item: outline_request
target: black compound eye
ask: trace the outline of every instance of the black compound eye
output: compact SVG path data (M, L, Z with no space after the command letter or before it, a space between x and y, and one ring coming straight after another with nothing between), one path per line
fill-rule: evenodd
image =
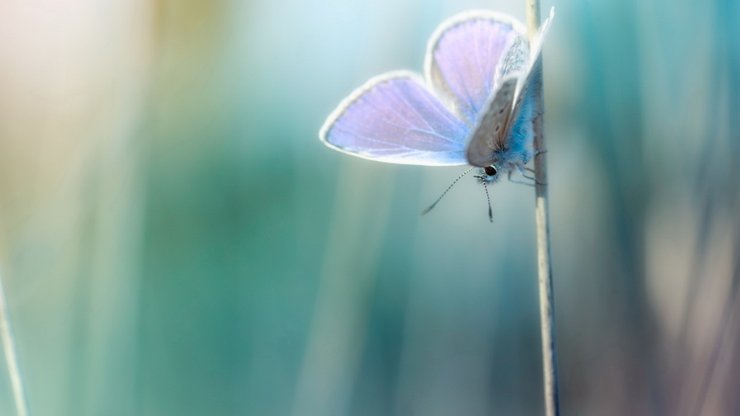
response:
M495 168L496 167L492 165L490 166L486 166L484 169L486 175L491 176L495 176L497 173L497 169Z

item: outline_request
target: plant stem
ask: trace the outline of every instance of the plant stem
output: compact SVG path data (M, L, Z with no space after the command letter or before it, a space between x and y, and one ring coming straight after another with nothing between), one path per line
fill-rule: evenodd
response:
M6 303L2 279L0 275L0 336L2 343L16 407L17 416L28 416L28 407L25 393L15 346L14 337Z
M549 209L548 204L546 158L543 129L542 58L535 66L531 86L535 99L535 117L533 121L535 155L534 160L536 184L535 189L535 208L538 262L538 275L542 350L543 358L543 379L546 416L559 416L559 401L557 367L556 338L554 316L554 306L549 227ZM534 39L540 25L540 9L539 0L525 0L529 38Z

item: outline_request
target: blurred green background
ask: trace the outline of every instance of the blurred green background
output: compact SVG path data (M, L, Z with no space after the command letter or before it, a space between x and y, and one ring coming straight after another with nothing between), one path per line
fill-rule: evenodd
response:
M487 0L267 1L86 0L67 2L4 0L0 5L0 266L33 415L534 415L543 412L532 188L503 182L491 189L495 222L488 224L484 194L472 179L462 181L433 212L422 218L419 214L462 169L386 165L352 158L322 147L317 130L340 99L371 76L397 68L421 70L427 37L446 16L468 8L493 8L524 19L524 1ZM562 410L565 415L727 415L740 413L740 305L735 301L740 272L740 199L740 5L733 0L623 1L566 0L543 2L544 11L555 5L557 14L544 51L546 118ZM14 414L11 391L4 364L0 365L0 414Z

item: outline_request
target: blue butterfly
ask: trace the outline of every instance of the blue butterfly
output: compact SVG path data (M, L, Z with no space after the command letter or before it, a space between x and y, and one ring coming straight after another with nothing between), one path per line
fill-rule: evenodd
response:
M449 18L436 29L427 46L424 77L409 71L394 71L372 78L342 101L329 116L320 131L320 139L329 147L354 156L382 162L431 166L471 165L480 168L479 182L485 185L495 182L503 173L524 172L525 166L533 156L533 138L534 98L530 91L533 69L540 56L542 43L554 15L554 9L530 43L524 25L510 16L490 11L467 11Z

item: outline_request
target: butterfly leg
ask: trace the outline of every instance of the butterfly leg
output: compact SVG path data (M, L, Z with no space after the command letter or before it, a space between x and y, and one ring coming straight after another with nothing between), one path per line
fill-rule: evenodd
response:
M547 185L544 183L538 182L534 176L529 176L525 174L525 170L527 172L533 173L531 174L535 175L535 170L527 167L521 167L520 165L519 170L520 172L523 177L534 182L534 184L539 185ZM510 173L511 175L511 170Z
M513 170L512 170L508 172L508 180L513 183L525 185L530 186L535 186L535 183L526 182L517 180L516 181L513 177L512 179ZM524 175L521 175L528 179L532 179L534 178L529 178Z

